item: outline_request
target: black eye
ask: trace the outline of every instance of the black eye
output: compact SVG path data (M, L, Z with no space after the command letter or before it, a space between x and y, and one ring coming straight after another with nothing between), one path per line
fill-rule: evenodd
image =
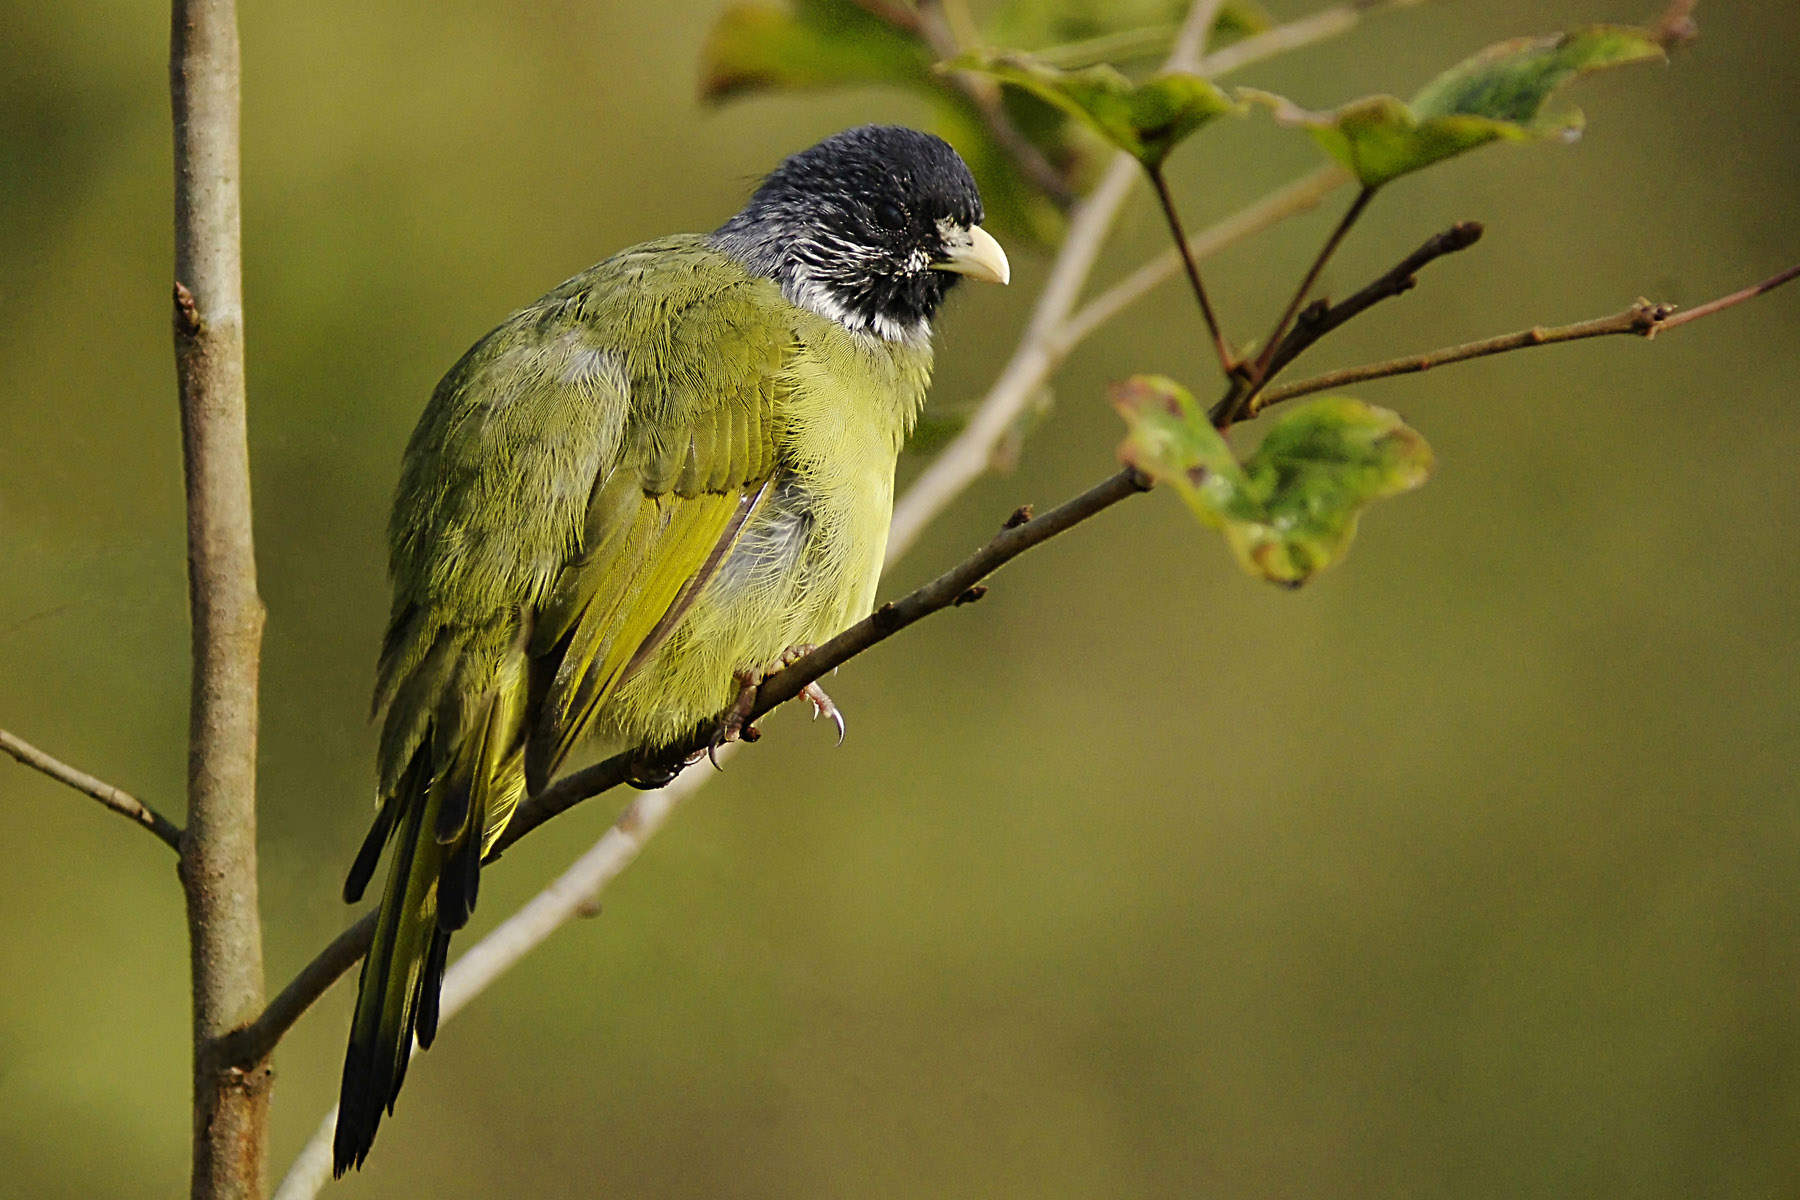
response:
M905 211L897 202L890 200L882 200L877 203L874 209L874 216L878 224L888 230L899 230L905 226L907 220Z

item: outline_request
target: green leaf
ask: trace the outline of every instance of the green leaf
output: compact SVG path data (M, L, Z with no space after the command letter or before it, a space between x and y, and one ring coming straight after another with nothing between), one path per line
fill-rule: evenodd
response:
M1203 523L1222 532L1241 566L1254 576L1285 586L1297 586L1342 559L1353 539L1361 513L1371 502L1421 486L1430 475L1434 460L1425 440L1392 412L1343 397L1325 397L1299 406L1275 423L1259 448L1241 464L1189 391L1160 376L1138 376L1114 386L1111 401L1127 422L1128 434L1120 449L1120 459L1175 489Z
M975 53L945 64L952 69L977 71L1022 88L1089 124L1113 145L1132 154L1148 167L1157 167L1179 143L1216 118L1237 109L1233 101L1214 84L1200 76L1182 72L1161 73L1138 84L1107 64L1065 72L1021 53Z
M1611 26L1597 26L1546 37L1517 39L1491 46L1434 79L1408 103L1387 95L1369 96L1329 112L1311 112L1273 94L1245 89L1241 96L1271 106L1280 122L1307 129L1327 153L1354 172L1365 187L1376 188L1399 177L1495 140L1522 141L1578 137L1584 121L1578 109L1544 112L1553 92L1573 79L1611 66L1666 57L1661 41L1649 30Z

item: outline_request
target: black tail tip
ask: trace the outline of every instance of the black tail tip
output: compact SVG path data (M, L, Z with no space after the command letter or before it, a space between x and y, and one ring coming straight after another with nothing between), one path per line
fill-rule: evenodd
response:
M353 1040L348 1054L333 1138L333 1179L340 1178L352 1168L360 1169L371 1150L382 1115L382 1102L371 1090L366 1053L358 1055L359 1046Z
M360 1170L372 1146L373 1129L361 1130L348 1126L341 1113L335 1130L333 1152L334 1156L333 1179L340 1178L353 1168Z

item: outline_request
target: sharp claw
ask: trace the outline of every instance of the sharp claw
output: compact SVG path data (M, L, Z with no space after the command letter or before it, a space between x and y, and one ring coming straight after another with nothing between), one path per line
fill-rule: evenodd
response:
M717 751L723 745L736 740L757 741L758 731L746 721L762 679L762 671L746 671L735 674L740 691L732 706L722 715L720 725L710 741L704 753L715 769L722 772L723 768L717 758ZM693 761L699 760L697 754Z
M838 731L837 744L841 746L845 733L845 721L841 712L825 691L816 682L804 688L802 695L813 706L813 719L815 720L821 715L826 715L831 719Z

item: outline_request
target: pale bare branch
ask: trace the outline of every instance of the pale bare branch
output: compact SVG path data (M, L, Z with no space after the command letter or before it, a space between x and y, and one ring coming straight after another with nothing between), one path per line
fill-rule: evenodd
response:
M57 759L13 734L0 729L0 750L24 765L94 799L107 808L133 821L148 830L173 849L180 851L181 828L131 794Z
M1220 77L1257 62L1282 55L1346 33L1368 16L1381 10L1415 6L1427 0L1352 0L1275 27L1204 56L1195 65L1196 72L1209 78Z
M194 1020L194 1103L191 1192L195 1200L254 1200L264 1194L270 1073L264 1068L213 1070L210 1044L263 1009L263 961L257 885L255 782L259 659L264 613L256 588L244 375L239 179L239 51L234 0L173 0L170 69L175 158L175 283L174 336L185 470L192 660L189 735L188 827L182 841L181 875L187 899Z

